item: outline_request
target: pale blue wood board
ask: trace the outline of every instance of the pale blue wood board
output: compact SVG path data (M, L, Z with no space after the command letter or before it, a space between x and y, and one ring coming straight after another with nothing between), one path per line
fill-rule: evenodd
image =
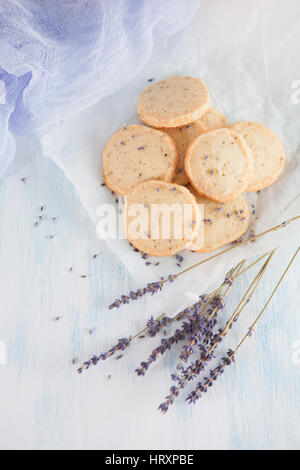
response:
M0 366L0 448L5 449L156 449L299 449L300 445L300 387L299 376L300 366L292 363L292 343L300 338L299 306L300 296L300 259L294 264L262 321L254 337L243 348L235 366L230 368L209 393L195 406L187 406L181 397L165 417L157 413L157 406L168 391L171 366L175 364L172 356L167 356L144 378L137 378L133 372L136 365L146 357L153 343L139 343L120 361L111 360L78 377L71 358L85 359L111 345L116 339L136 332L151 314L151 297L142 299L129 307L110 312L105 307L118 295L140 286L131 279L122 263L97 240L94 227L81 206L75 191L52 161L39 156L39 147L33 142L20 142L17 160L0 184L0 260L1 298L0 339L8 345L8 364ZM230 346L236 345L242 334L263 305L297 246L297 240L280 249L272 263L272 267L243 318L232 332ZM254 272L248 272L230 294L226 311L228 315L238 303L240 291L248 286ZM41 205L45 205L46 220L36 229L33 225ZM55 239L49 240L44 237L55 234ZM26 185L19 180L27 175ZM100 253L96 260L91 257L96 253ZM56 224L50 219L57 216ZM55 322L57 316L63 317Z

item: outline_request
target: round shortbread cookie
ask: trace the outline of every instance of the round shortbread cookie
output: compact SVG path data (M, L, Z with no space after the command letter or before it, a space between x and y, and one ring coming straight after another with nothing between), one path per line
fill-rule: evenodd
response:
M284 167L285 155L285 151L279 139L270 129L263 125L253 122L238 122L230 127L239 134L242 135L253 154L253 172L246 190L248 192L257 191L270 185L277 179Z
M178 152L174 141L170 136L160 131L141 125L130 125L119 130L109 139L104 149L103 156L103 178L108 187L118 194L125 196L139 183L153 179L169 182L173 180L178 161Z
M142 121L154 127L179 127L193 122L198 119L209 109L210 105L209 93L205 85L199 79L191 77L173 76L160 81L148 87L141 95L138 102L138 113Z
M149 181L138 185L127 197L123 214L123 223L124 231L130 243L140 251L153 256L169 256L177 253L183 250L197 236L200 225L200 213L194 196L183 186L156 181Z
M194 195L198 204L202 206L202 211L204 232L199 234L194 241L188 247L189 250L202 253L212 251L217 249L240 238L247 230L250 222L250 211L246 201L241 195L233 200L222 204L203 198L194 191L192 187L188 186L188 188Z
M249 177L251 175L253 163L251 153L241 136L226 128L210 131L205 133L196 138L189 146L186 153L185 166L186 173L192 185L198 194L217 202L226 202L233 199L244 192L248 185Z
M188 145L197 137L205 131L227 126L228 124L227 119L218 111L211 107L201 118L192 123L185 126L173 128L161 128L160 130L169 134L175 141L177 148L179 157L178 164L175 176L173 180L176 184L185 185L189 182L184 167L185 156Z
M187 148L190 143L197 137L203 133L202 127L198 120L193 123L189 124L185 126L173 128L160 128L161 131L165 132L173 138L177 147L179 159L178 160L178 164L175 175L173 179L174 183L182 185L186 185L189 181L185 172L184 165L185 157Z
M212 107L197 121L202 128L202 132L221 128L225 128L229 126L227 118L222 114L222 113L215 109L215 108Z

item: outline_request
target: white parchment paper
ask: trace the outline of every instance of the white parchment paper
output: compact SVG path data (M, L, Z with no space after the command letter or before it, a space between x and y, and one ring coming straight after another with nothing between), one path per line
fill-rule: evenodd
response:
M248 201L255 206L256 213L252 218L250 230L259 233L285 220L300 214L300 56L299 52L300 36L300 4L295 0L283 1L279 0L259 1L218 0L202 2L198 13L191 25L165 42L155 45L150 62L137 78L116 93L76 116L45 137L43 143L45 154L54 159L77 189L83 205L96 226L97 222L96 209L102 202L111 202L115 199L106 188L101 188L101 154L106 141L116 130L125 125L139 122L136 109L138 97L144 88L148 86L148 79L158 80L173 74L191 75L201 78L209 88L214 106L225 114L231 123L240 120L253 120L269 126L281 139L286 149L287 160L283 174L276 183L261 192L247 195ZM300 225L297 221L287 227L253 243L238 248L184 275L180 280L180 289L173 289L172 302L177 307L186 301L186 296L193 297L211 288L231 266L243 258L251 258L276 246L291 236L298 236ZM147 282L180 270L174 258L163 259L158 267L146 266L140 255L134 252L125 240L103 241L119 256L141 287ZM183 268L210 256L184 252Z

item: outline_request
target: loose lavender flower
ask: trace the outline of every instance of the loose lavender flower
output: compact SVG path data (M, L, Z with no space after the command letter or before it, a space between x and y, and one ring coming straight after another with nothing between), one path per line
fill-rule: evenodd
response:
M202 394L207 392L209 387L212 387L213 382L217 380L219 376L223 374L225 368L233 363L235 354L233 350L228 350L228 351L225 357L223 357L221 361L215 369L211 370L209 376L205 377L203 381L198 383L194 391L193 391L187 396L186 400L190 404L195 403L202 395Z
M180 263L182 263L184 259L183 256L179 255L180 254L176 254L176 256L175 256L177 261Z

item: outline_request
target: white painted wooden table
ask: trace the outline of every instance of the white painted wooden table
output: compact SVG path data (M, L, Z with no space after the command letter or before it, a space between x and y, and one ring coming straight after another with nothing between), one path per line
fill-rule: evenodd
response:
M151 297L143 299L129 307L109 312L106 307L116 296L139 286L130 278L122 264L96 238L94 228L81 206L74 190L52 161L39 156L39 148L33 142L20 142L17 159L0 184L0 270L1 294L0 339L7 344L7 365L0 365L0 449L276 449L300 449L300 386L299 379L300 365L293 355L293 343L300 340L299 304L300 298L300 262L295 263L267 312L256 334L242 351L235 367L230 367L210 392L195 406L188 406L181 398L164 417L157 412L157 406L169 390L169 373L174 362L168 355L154 367L145 378L135 377L133 369L146 356L150 346L141 341L121 359L108 361L78 377L71 359L83 360L111 345L118 338L136 332L151 314ZM273 266L247 312L247 316L232 333L232 346L236 343L264 302L296 248L296 243L281 248L273 262ZM254 273L248 273L233 291L228 304L228 313L237 303L239 290L246 287ZM43 204L45 218L38 227L33 226ZM26 175L26 184L19 180Z

